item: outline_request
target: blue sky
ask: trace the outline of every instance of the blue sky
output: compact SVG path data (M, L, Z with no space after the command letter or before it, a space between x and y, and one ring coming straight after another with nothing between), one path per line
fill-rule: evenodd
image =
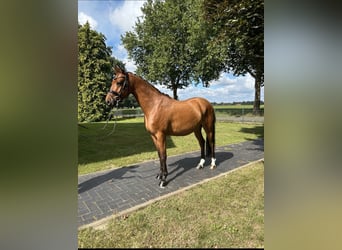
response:
M94 0L78 0L78 20L80 24L84 24L88 20L92 28L105 35L107 45L112 47L113 56L124 62L128 71L135 72L136 68L134 61L128 59L127 52L121 43L120 36L126 32L132 30L137 19L142 13L140 9L144 2L139 0ZM187 87L186 89L178 90L179 99L182 100L192 97L198 96L206 98L211 102L215 102L219 103L224 102L254 101L254 79L249 75L242 77L234 77L233 75L223 73L218 81L212 81L210 88L205 88L200 85ZM155 86L163 92L172 96L172 92L161 86ZM264 88L261 88L261 100L264 100Z

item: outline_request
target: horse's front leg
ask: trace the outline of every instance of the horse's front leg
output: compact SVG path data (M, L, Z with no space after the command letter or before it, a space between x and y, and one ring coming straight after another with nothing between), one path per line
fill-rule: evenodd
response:
M156 178L160 180L159 186L162 188L166 186L167 182L166 183L166 178L168 174L166 162L167 158L166 149L166 137L165 135L160 133L161 134L152 135L152 138L158 152L158 154L160 161L160 171Z

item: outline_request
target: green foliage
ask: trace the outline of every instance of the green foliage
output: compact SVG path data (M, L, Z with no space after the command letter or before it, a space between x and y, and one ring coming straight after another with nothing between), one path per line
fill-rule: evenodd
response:
M121 105L119 106L123 107L127 107L130 108L135 107L133 108L139 107L139 103L138 103L135 98L131 93L127 98L123 100Z
M192 6L191 13L185 14L192 16L191 20L190 29L190 38L189 40L190 44L189 48L197 52L191 56L194 62L194 66L193 70L194 78L197 82L202 82L204 86L209 87L209 81L213 80L218 79L224 67L224 63L221 59L221 55L217 53L217 50L213 50L211 46L210 46L212 38L214 34L215 27L212 23L206 22L203 16L203 0L197 0L195 1L190 1Z
M218 79L221 71L231 72L236 76L248 73L255 78L255 96L254 107L260 110L260 88L264 82L264 0L240 0L226 1L216 0L148 0L142 8L143 16L136 24L133 32L127 32L121 39L130 56L138 66L137 73L154 83L162 84L173 90L174 98L177 99L177 89L184 88L193 82L198 83L202 82L203 86L209 86L209 81Z
M138 20L136 24L133 32L127 32L121 39L130 56L137 64L137 73L152 82L164 85L173 91L174 98L177 99L177 89L181 89L186 87L194 81L198 82L202 81L204 85L208 85L208 81L219 77L219 72L216 64L201 60L205 56L207 47L202 44L206 42L206 29L209 27L204 23L199 23L198 20L200 16L200 0L191 1L189 0L148 0L142 8L143 18Z
M206 22L213 25L214 24L212 33L213 37L211 46L221 50L221 58L225 63L226 70L231 71L236 75L242 75L249 72L254 78L259 70L263 76L264 40L264 4L263 0L244 0L234 1L208 0L203 2L203 12Z
M106 46L105 42L106 38L103 34L91 29L88 21L86 24L78 26L78 122L88 121L98 121L106 118L109 110L104 100L106 94L110 86L112 75L112 68L114 64L118 64L124 66L122 62L120 62L111 56L111 48Z
M211 0L203 1L203 20L213 27L211 35L212 39L208 44L209 50L214 56L224 63L224 70L228 72L233 72L234 75L244 75L248 73L255 78L255 91L254 110L260 110L260 88L264 83L264 0L235 0L231 1Z

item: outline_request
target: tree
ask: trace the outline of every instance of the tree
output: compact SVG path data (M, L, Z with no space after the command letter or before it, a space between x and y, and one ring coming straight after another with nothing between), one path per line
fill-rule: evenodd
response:
M215 63L209 63L202 60L206 51L207 47L203 45L205 30L202 29L206 24L197 22L200 14L200 0L191 1L189 0L148 0L142 8L143 17L138 19L135 25L133 32L127 32L121 39L125 48L127 49L129 57L133 59L137 65L137 73L153 83L161 84L172 90L174 99L178 99L177 90L184 88L193 82L201 82L207 87L210 80L219 78L219 72L215 66Z
M103 34L91 29L88 22L83 25L78 25L78 122L87 121L98 121L106 118L108 114L109 110L104 100L106 94L110 86L113 73L112 70L113 65L117 64L124 67L123 63L111 57L111 48L106 46L105 42L106 38Z
M203 20L213 27L211 36L212 38L208 45L209 51L225 65L224 70L227 72L233 72L234 75L244 75L248 72L255 80L255 88L254 113L260 113L260 89L264 84L264 4L263 0L207 0L203 2Z

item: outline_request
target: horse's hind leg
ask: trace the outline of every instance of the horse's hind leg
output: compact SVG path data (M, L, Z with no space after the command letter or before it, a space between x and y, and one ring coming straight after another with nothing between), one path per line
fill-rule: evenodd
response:
M212 169L216 168L215 148L215 117L213 117L211 121L206 124L205 124L204 128L206 132L207 136L207 151L211 153L211 165L210 169Z
M166 180L166 178L168 174L166 163L167 156L166 151L166 137L165 135L160 133L161 134L152 135L152 138L158 152L158 154L160 161L160 172L157 176L156 178L161 180L159 184L159 185L162 189L167 183Z
M210 156L211 154L211 164L210 169L212 169L216 168L215 148L215 141L214 137L211 132L208 132L207 135L206 148L207 146L207 156Z
M200 126L199 128L194 131L196 137L199 143L201 150L201 159L196 168L199 169L203 168L205 161L205 155L204 151L205 149L205 141L202 135L201 130L202 127Z
M214 132L209 132L207 135L207 139L209 143L209 146L211 150L211 164L210 169L212 169L216 168L216 164L215 151L215 132L213 131Z

